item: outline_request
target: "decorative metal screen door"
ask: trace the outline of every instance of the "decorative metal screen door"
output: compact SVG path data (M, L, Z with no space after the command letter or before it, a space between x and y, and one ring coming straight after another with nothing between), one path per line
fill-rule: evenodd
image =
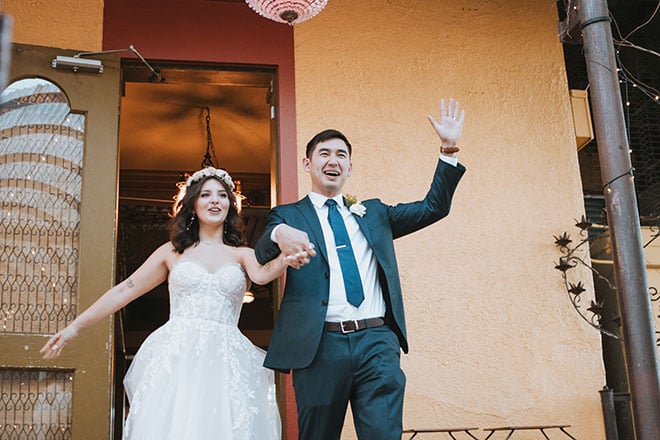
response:
M38 351L50 335L63 328L113 284L114 279L115 231L118 151L117 144L120 77L119 60L103 55L103 73L74 72L71 68L52 68L51 63L58 55L73 56L75 52L16 44L12 49L9 81L0 102L0 439L109 439L111 434L112 369L112 322L108 320L87 329L54 360L44 361Z

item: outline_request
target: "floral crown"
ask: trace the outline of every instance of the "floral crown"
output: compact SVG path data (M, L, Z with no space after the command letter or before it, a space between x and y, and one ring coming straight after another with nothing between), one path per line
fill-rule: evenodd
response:
M200 181L203 177L216 177L223 181L230 189L231 191L235 191L235 186L233 181L231 177L225 170L212 167L208 167L195 172L189 176L185 184L186 188L190 187L193 183Z

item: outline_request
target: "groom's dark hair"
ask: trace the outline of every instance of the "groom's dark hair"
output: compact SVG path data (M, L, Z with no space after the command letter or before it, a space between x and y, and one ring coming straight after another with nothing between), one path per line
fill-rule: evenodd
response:
M315 135L308 143L306 147L306 157L310 158L315 148L319 143L332 139L340 139L347 145L349 153L349 157L352 153L352 147L345 135L339 131L334 129L327 129Z

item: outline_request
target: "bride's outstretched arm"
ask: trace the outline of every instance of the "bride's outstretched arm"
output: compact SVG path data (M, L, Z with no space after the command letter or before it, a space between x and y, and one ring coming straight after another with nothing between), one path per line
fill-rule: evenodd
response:
M276 258L264 264L263 266L258 263L255 256L254 250L246 247L247 248L241 248L241 263L251 281L257 284L264 285L280 276L289 264L287 259L282 253Z
M59 356L64 346L76 337L81 330L109 316L133 300L154 288L164 281L168 275L167 259L172 257L168 254L172 254L172 244L168 243L158 248L132 275L125 280L108 290L94 303L65 328L52 336L40 351L45 359L51 359Z

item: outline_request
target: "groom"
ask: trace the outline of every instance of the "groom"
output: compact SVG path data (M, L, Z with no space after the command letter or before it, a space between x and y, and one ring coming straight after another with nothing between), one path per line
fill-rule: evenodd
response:
M262 265L283 252L295 268L287 271L285 290L264 365L269 368L285 372L293 371L293 383L298 411L299 440L339 440L349 401L359 440L400 440L402 432L402 412L405 376L400 367L400 350L408 352L402 295L393 240L432 224L448 214L453 193L465 170L455 155L465 115L458 103L451 99L447 107L442 99L440 120L428 117L440 140L440 157L429 191L423 200L389 206L374 198L348 207L341 190L352 171L351 157L352 147L346 137L337 130L326 130L313 137L307 145L302 167L311 176L311 192L299 202L272 208L265 231L255 248L257 258Z

